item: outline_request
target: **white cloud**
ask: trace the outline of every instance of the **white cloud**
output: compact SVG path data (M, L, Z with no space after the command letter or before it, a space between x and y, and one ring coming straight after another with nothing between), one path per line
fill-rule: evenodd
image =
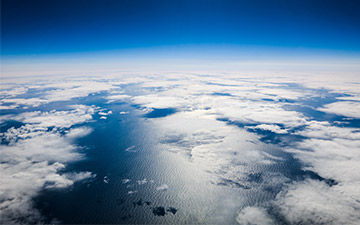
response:
M168 185L164 184L156 188L156 190L161 191L167 191L169 189Z
M0 110L5 110L14 109L18 107L19 106L14 104L12 105L0 105Z
M77 109L69 111L57 111L24 113L13 117L9 116L7 117L27 123L19 128L10 128L5 133L1 133L0 137L9 143L1 146L0 173L2 177L0 181L0 213L1 223L7 224L28 223L39 223L43 219L37 210L33 208L33 204L32 199L37 195L39 191L45 188L65 188L71 186L76 182L94 177L93 173L87 172L58 173L66 167L66 164L83 158L82 154L78 153L78 147L74 143L74 139L82 137L90 133L92 129L85 127L80 127L66 130L65 134L60 133L61 130L70 128L72 125L89 121L94 110L90 107L79 106ZM21 222L19 218L27 218ZM49 127L54 127L52 130L48 130Z
M98 114L102 116L105 116L113 114L112 113L112 111L104 112L103 111L98 113Z
M66 137L69 139L74 139L86 136L92 132L92 129L87 127L83 127L79 128L74 128L66 132Z
M135 147L137 146L133 145L125 149L126 152L136 152Z
M357 198L355 198L348 193L344 193L343 187L329 186L323 182L312 180L304 180L306 181L293 183L289 188L289 189L279 194L276 199L274 204L279 208L281 213L289 223L294 224L327 224L332 225L343 224L356 225L360 220L359 207L360 209L360 203ZM358 182L357 187L360 186Z
M37 98L6 98L8 99L3 99L1 100L1 104L8 103L13 103L12 107L13 106L25 105L35 107L45 103L48 103L49 101L43 99Z
M305 129L296 133L309 138L298 143L293 149L284 149L294 155L303 164L303 169L313 171L322 177L329 180L334 180L336 185L331 186L322 181L312 180L308 179L302 182L295 182L291 184L278 195L274 203L279 208L282 215L291 223L295 224L299 223L312 224L357 224L360 219L359 209L360 205L358 199L360 199L360 175L358 171L360 171L360 130L356 128L336 127L331 125L327 122L323 122L311 121Z
M23 113L15 116L12 119L26 123L31 124L38 127L49 127L68 128L75 124L79 124L92 119L92 115L95 111L95 107L91 106L75 105L70 107L76 109L69 111L59 111L53 110L48 112L44 112L36 111Z
M18 95L24 94L29 90L26 87L22 86L15 87L17 86L15 85L4 84L2 83L0 87L1 87L0 92L0 96L1 98L14 97Z
M142 179L144 180L139 180L137 181L138 185L143 185L147 183L148 182L146 178Z
M108 99L108 103L119 101L121 102L126 100L130 98L131 98L131 96L123 94L118 94L114 95L109 95L105 98Z
M333 126L328 122L324 121L318 122L320 121L309 121L305 129L297 132L295 133L306 137L312 138L323 139L331 140L335 138L347 139L352 140L359 140L360 138L360 128L353 128L341 127Z
M124 184L128 183L132 180L128 179L123 179L122 182Z
M336 102L329 104L326 105L321 108L318 108L318 110L329 113L333 113L339 115L341 115L354 118L360 118L360 102L344 101L338 101L340 102Z
M62 84L64 85L54 83L51 86L57 89L53 90L44 92L44 97L49 101L53 102L54 101L66 101L74 98L87 97L89 94L96 93L103 91L109 91L113 89L117 88L110 84L111 83L97 81L95 80L86 81L82 80L77 80L79 81L65 81L67 82Z
M239 224L244 225L270 225L275 224L275 223L274 219L270 217L265 208L259 207L245 207L245 208L241 210L239 214L237 215L236 220Z
M245 128L252 129L257 129L266 130L279 134L284 134L288 133L287 129L283 129L277 125L269 124L259 124L261 125L252 126L248 126Z

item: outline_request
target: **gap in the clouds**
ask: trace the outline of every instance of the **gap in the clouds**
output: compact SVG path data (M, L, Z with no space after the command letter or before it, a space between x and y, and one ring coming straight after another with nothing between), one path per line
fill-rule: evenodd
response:
M12 120L7 120L0 124L0 132L3 133L7 131L11 128L15 128L15 129L19 128L24 125L26 124L23 123L18 121Z
M147 118L160 118L168 116L173 114L177 112L178 111L174 108L152 108L152 110L144 116Z
M211 95L216 96L225 96L230 97L233 96L229 93L225 93L215 92Z
M207 82L204 84L217 86L230 87L236 87L239 85L226 84L211 82Z

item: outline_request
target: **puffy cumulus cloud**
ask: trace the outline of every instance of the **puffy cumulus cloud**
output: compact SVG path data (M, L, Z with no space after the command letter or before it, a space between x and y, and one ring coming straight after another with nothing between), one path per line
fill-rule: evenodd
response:
M106 99L108 99L108 103L115 102L122 102L132 97L130 95L122 94L113 94L111 95L106 96Z
M99 115L104 116L105 116L113 114L112 111L104 112L102 111L98 113Z
M0 105L0 110L8 110L17 108L18 106L14 104L10 105Z
M313 171L326 180L312 180L308 179L300 182L294 182L284 188L278 195L273 203L278 208L281 215L291 224L357 224L360 219L359 208L360 210L360 188L360 176L358 172L360 169L360 130L356 128L336 127L327 122L310 121L307 125L305 129L296 133L303 136L307 139L297 143L292 149L285 149L302 162L303 169Z
M13 97L18 95L25 94L28 90L27 88L23 86L19 86L12 84L7 84L3 83L1 84L0 85L0 97L2 98Z
M24 79L21 86L16 86L12 89L8 89L0 91L0 96L3 98L0 102L0 108L5 109L10 109L22 106L29 106L34 107L52 102L61 101L67 101L76 98L86 97L91 94L99 93L105 91L109 92L120 89L119 87L114 85L108 80L88 77L90 78L56 78L48 80L44 80L33 78L26 81ZM36 90L36 93L42 97L31 97L34 93L28 93L29 90ZM11 87L11 83L6 84ZM10 81L12 80L6 80L3 82Z
M240 211L237 220L240 224L274 224L273 217L274 214L283 219L286 223L293 224L357 224L360 219L359 208L360 210L360 192L358 187L360 186L360 177L358 171L360 171L360 133L358 128L338 127L333 125L328 122L308 121L304 129L295 133L306 138L289 148L282 148L289 152L301 162L304 170L310 170L320 175L322 178L318 180L307 178L303 181L294 181L285 185L275 199L268 202L259 207L247 207Z
M171 107L176 108L183 107L186 103L186 101L181 97L165 96L161 95L149 94L150 95L137 96L132 98L133 102L134 102L143 106L143 107L152 108L166 108Z
M225 117L230 119L247 123L265 123L270 124L275 123L287 126L299 126L304 124L306 120L300 112L286 110L282 107L286 104L290 104L289 99L294 100L314 95L314 91L305 89L303 90L298 89L292 90L288 86L286 79L282 80L284 83L275 84L274 82L266 78L262 79L255 78L249 79L242 79L238 77L214 76L203 77L194 75L187 75L185 74L183 78L166 81L149 81L141 85L140 87L152 88L152 91L146 92L138 95L132 98L133 102L147 108L168 108L170 107L185 111L201 109L209 109L207 113L216 115L218 117Z
M91 107L77 106L75 110L65 111L37 112L21 114L12 118L21 121L26 124L18 128L12 127L0 135L2 141L6 143L1 146L0 172L1 176L0 185L0 223L5 224L38 223L43 219L40 214L33 206L33 199L42 189L51 188L65 188L74 184L74 182L80 181L94 177L93 173L87 172L81 172L63 173L67 163L82 159L83 155L78 152L78 146L74 145L74 140L89 134L92 130L87 127L83 127L71 128L72 125L85 122L91 120L91 115L94 111Z
M284 134L288 133L287 129L283 129L277 125L269 124L259 124L261 125L251 126L246 126L246 128L251 129L259 129L267 131L269 131L279 134Z
M42 188L64 188L69 186L78 181L93 177L94 175L89 172L85 172L66 174L59 174L59 171L65 168L66 163L81 159L82 155L76 152L77 148L72 142L75 132L77 137L88 133L88 129L80 130L82 128L77 128L77 130L69 132L69 136L60 134L56 132L35 131L29 128L26 135L26 128L21 128L22 137L18 137L17 141L12 140L9 144L1 147L1 156L0 172L2 176L0 183L0 203L1 219L3 224L20 223L19 218L26 217L25 223L32 222L36 222L39 218L37 211L32 208L32 199Z
M358 224L360 220L360 216L359 212L360 204L359 199L345 193L343 187L339 187L336 185L331 187L323 182L312 180L306 180L302 182L297 182L291 185L288 190L280 193L277 197L274 203L276 207L278 207L279 211L290 224L329 224L333 225L340 224Z
M353 118L360 118L360 102L346 101L338 101L340 102L336 102L329 104L325 105L324 107L318 108L318 110L326 112Z
M72 125L82 123L92 119L92 115L95 113L96 107L92 106L78 105L74 105L69 107L75 109L67 111L58 111L54 110L47 112L36 111L23 113L15 116L12 119L25 123L32 124L38 127L47 127L68 128L72 126Z
M297 144L295 148L287 150L292 153L304 164L304 168L313 170L321 176L328 179L333 179L345 185L355 182L360 182L360 174L355 171L360 171L360 129L354 128L341 128L332 126L325 122L312 122L307 128L298 133L308 138ZM360 191L358 191L359 197L360 199Z
M359 140L360 138L360 128L351 128L334 126L329 123L330 122L322 121L311 121L307 122L306 127L304 130L297 131L296 134L306 137L311 138L322 139L327 140L331 140L335 138L338 138L352 140Z
M242 129L232 126L228 126L227 124L217 120L213 117L207 115L206 111L198 110L200 111L182 112L165 117L155 121L149 121L158 132L160 142L159 147L166 150L183 156L191 162L198 168L208 172L214 176L214 183L224 186L246 188L250 188L253 184L248 181L248 174L262 171L262 168L273 164L282 158L273 156L267 152L263 151L266 144L256 142L257 136ZM264 176L272 177L272 174L264 172Z
M261 207L250 207L250 206L242 209L237 216L236 219L237 222L242 225L270 225L275 224L275 222L273 218L269 215L265 208Z
M75 139L86 136L92 132L92 129L88 127L81 127L79 128L73 128L65 132L66 133L66 137L69 139Z
M7 103L8 104L10 103L13 108L14 106L14 108L19 106L22 105L35 107L40 105L44 103L48 103L48 101L43 99L37 98L6 98L8 99L3 99L1 100L1 104Z
M90 94L105 91L109 91L113 89L117 89L119 87L114 86L110 83L106 81L102 80L90 79L84 80L79 79L75 80L67 80L63 83L57 83L55 82L41 87L54 88L56 89L44 92L44 98L51 102L54 101L64 101L69 100L75 98L86 97Z
M295 111L288 111L282 108L282 104L269 102L264 103L262 102L244 101L240 101L233 99L228 99L219 101L209 106L212 107L214 112L224 117L234 121L239 121L245 123L265 123L269 124L273 123L282 124L286 127L294 127L304 125L307 119L300 113ZM219 106L216 105L219 104Z

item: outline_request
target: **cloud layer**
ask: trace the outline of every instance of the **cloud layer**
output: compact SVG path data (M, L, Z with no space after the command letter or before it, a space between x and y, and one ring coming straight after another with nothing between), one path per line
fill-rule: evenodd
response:
M117 104L125 101L131 104L143 115L158 109L175 109L173 114L146 118L160 140L155 147L177 154L211 174L213 184L241 190L257 190L261 195L268 189L275 190L274 197L255 200L239 209L234 219L241 224L272 224L279 219L291 224L355 224L359 221L360 181L360 128L356 122L359 118L359 81L336 78L328 79L314 74L298 76L277 75L269 76L256 74L242 75L235 73L221 74L164 73L160 74L112 74L104 77L70 78L62 80L44 81L39 79L9 82L0 93L0 107L5 113L0 118L2 124L13 119L24 124L19 127L13 127L1 133L1 173L7 176L1 180L0 196L1 218L7 223L20 222L15 215L24 215L31 221L37 221L41 216L32 206L32 199L42 188L65 188L78 181L93 177L90 172L66 174L59 173L68 163L83 158L73 141L90 133L91 129L83 125L74 127L92 120L95 113L104 120L111 115L112 111L99 110L98 106L72 105L60 110L40 110L36 108L59 102L83 100L96 94L108 104ZM300 165L297 169L304 174L294 179L279 169L289 158ZM156 190L167 190L168 186L164 184ZM311 177L306 175L308 171L315 175ZM136 151L130 146L127 151ZM139 179L140 184L148 181Z
M87 127L69 128L76 124L80 124L90 120L94 111L93 107L77 106L76 109L68 111L57 111L25 113L14 116L11 118L26 124L18 128L13 127L9 129L0 136L3 143L7 143L1 146L0 172L2 175L0 182L0 210L1 223L5 224L38 223L43 219L37 210L33 208L33 204L32 200L38 193L41 189L56 188L65 188L71 186L76 182L94 177L94 174L88 172L66 173L60 172L66 168L66 164L83 158L82 154L78 153L78 147L74 143L75 139L89 134L92 130Z

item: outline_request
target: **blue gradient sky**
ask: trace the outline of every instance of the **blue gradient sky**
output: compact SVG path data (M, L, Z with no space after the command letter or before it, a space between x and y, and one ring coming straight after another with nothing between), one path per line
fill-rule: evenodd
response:
M300 1L284 0L254 0L250 1L210 0L104 0L1 0L1 55L3 59L11 59L42 56L51 57L57 57L62 54L80 54L84 55L96 52L103 54L107 52L125 54L130 52L134 55L144 50L149 56L154 49L156 53L169 49L173 52L196 52L198 57L209 54L203 49L213 49L212 54L234 55L238 54L259 55L259 52L265 51L270 55L277 51L276 55L297 54L314 55L313 52L320 52L322 56L330 52L334 55L353 54L358 55L360 51L360 0L304 0ZM236 49L247 49L242 51L236 51ZM172 54L176 57L177 53Z

